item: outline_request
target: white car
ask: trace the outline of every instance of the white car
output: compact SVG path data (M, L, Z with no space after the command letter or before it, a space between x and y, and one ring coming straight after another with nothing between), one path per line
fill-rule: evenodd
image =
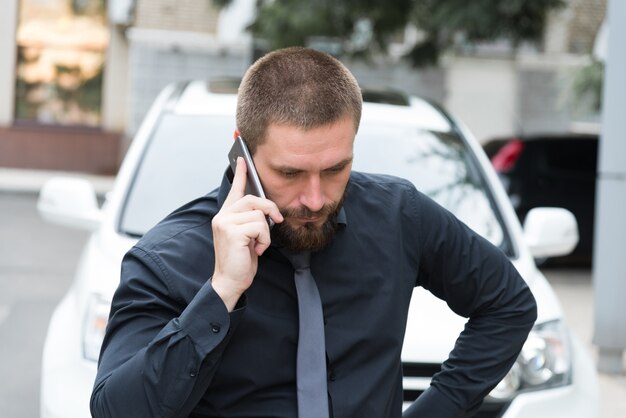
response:
M121 260L126 251L150 228L174 209L218 186L224 172L235 126L236 95L223 92L223 84L195 81L168 86L158 97L133 141L111 191L100 210L92 185L84 179L52 178L41 190L38 206L40 212L47 220L93 231L81 257L73 284L56 309L50 323L44 347L41 380L41 418L84 418L90 416L89 401L112 296L118 284ZM538 320L513 368L485 400L477 417L530 418L555 417L590 418L599 417L599 392L595 370L589 355L569 333L558 300L543 275L537 270L533 258L560 255L572 250L578 239L576 221L565 209L537 208L530 212L522 229L503 189L482 149L465 128L440 109L423 100L398 94L364 94L365 99L375 96L377 103L364 102L362 123L355 143L354 170L394 174L405 177L506 253L532 289L538 304ZM451 312L444 303L418 287L414 292L403 350L405 407L423 391L448 355L465 321Z

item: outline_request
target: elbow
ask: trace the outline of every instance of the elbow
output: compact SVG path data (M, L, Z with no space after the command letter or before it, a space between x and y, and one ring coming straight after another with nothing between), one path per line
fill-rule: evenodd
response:
M111 416L108 414L106 412L104 397L104 382L101 382L95 386L92 392L90 400L90 410L92 418L107 418Z
M523 320L528 326L529 331L535 323L538 317L538 309L536 300L530 289L526 287L524 292L520 298L520 309Z

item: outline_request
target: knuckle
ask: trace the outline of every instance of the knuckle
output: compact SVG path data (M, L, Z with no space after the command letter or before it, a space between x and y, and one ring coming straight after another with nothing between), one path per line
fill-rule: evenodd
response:
M212 228L215 232L215 230L220 231L224 229L224 223L223 218L222 216L218 214L213 218L211 222Z
M245 204L250 205L254 203L256 198L255 196L248 194L247 194L242 197L242 200Z

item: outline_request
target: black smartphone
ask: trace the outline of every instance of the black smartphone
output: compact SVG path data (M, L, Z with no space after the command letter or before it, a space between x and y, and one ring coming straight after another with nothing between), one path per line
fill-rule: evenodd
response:
M252 158L250 153L245 143L240 136L237 136L232 147L228 154L229 161L233 176L236 170L237 160L238 157L242 157L246 163L247 169L247 176L246 181L245 194L251 194L262 198L266 198L266 196ZM270 228L273 227L274 223L271 218L267 217Z

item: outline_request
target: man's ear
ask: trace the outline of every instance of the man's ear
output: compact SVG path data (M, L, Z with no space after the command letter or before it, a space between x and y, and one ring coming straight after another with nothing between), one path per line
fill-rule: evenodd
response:
M235 129L234 134L234 139L237 139L240 135L239 130L237 129Z

